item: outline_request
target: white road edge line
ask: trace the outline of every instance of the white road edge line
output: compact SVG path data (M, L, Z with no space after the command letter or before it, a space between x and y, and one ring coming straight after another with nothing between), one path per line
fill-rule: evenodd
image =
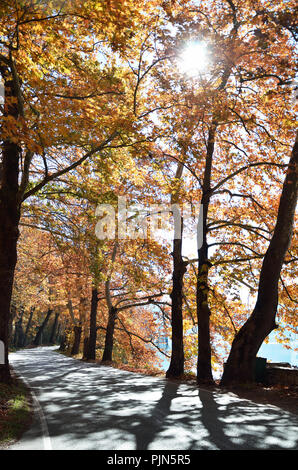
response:
M44 450L52 450L51 438L50 437L47 422L41 406L38 400L36 395L25 378L21 375L18 372L18 374L22 380L29 389L32 396L33 401L34 411L36 411L39 417L41 425L43 443L44 445Z

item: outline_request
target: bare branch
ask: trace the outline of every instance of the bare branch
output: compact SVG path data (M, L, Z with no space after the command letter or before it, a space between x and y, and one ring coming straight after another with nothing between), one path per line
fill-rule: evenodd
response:
M136 337L145 343L150 344L156 348L160 353L169 358L170 358L170 356L158 347L156 343L151 339L146 339L136 333L134 333L126 329L126 327L122 327L122 328L115 326L116 331L117 330L124 331L128 334ZM97 330L98 329L106 330L106 328L101 326L97 326ZM123 322L119 322L122 324L123 326ZM118 319L119 321L119 316Z
M244 166L240 168L234 172L229 175L212 188L211 189L211 193L213 193L220 187L225 183L236 176L237 175L250 168L260 166L276 166L280 168L283 168L289 166L286 164L280 164L273 162L256 162Z
M258 256L263 257L261 256L264 256L257 252L253 249L239 242L213 242L215 243L208 244L208 247L220 245L232 245L239 246L245 249L247 249L251 251Z
M223 306L226 313L231 323L234 330L234 332L236 335L238 331L237 330L232 317L228 309L227 308L223 299L221 299L219 300L222 306ZM218 298L216 294L215 289L210 289L212 293L216 300L218 300Z
M118 134L118 132L114 132L112 135L100 144L85 154L78 160L72 164L65 168L56 172L46 176L43 180L31 189L24 194L23 199L24 200L33 195L45 186L49 182L76 168L78 166L91 156L96 153L104 149Z
M281 276L280 277L280 278L282 285L285 290L287 295L292 302L296 304L298 304L298 301L293 298L292 297L289 292L286 285L285 284Z
M263 258L264 255L256 256L245 258L232 259L228 259L217 261L213 263L213 266L215 266L223 264L234 264L238 263L247 262L253 259L259 259Z
M139 301L134 302L130 304L125 305L121 307L117 307L117 310L120 311L135 307L140 306L142 306L152 304L156 301L152 300L157 297L160 297L166 294L162 293L159 293L161 294L156 294L143 297L138 299ZM134 299L122 299L124 300L120 300L116 305L118 305L123 302L126 302ZM142 300L147 300L144 302L142 302Z
M261 231L269 234L270 236L271 232L268 230L264 229L260 227L252 226L248 224L244 224L228 221L227 222L223 221L217 221L212 223L208 224L208 232L219 229L225 227L231 226L235 226L251 232L256 234L258 236L265 239L265 240L270 241L270 238L269 238L262 234L257 231ZM221 224L217 226L211 226L216 223L217 223Z
M213 195L215 194L219 194L226 193L230 195L230 198L236 197L241 198L245 198L249 199L254 203L261 209L265 211L266 210L252 195L237 193L232 193L230 190L226 189L222 189L224 190L219 190L213 193Z

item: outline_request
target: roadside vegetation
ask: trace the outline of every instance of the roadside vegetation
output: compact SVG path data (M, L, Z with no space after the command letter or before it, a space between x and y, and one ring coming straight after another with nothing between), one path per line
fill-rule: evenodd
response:
M0 383L0 449L5 448L12 444L19 439L31 423L32 411L30 393L26 386L18 378L13 378L10 384L6 384Z

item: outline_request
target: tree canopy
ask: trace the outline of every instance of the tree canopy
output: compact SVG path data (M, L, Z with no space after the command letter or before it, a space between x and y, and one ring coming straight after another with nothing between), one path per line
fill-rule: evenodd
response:
M0 4L0 73L2 78L0 196L0 339L5 345L5 364L0 365L0 380L9 381L8 345L19 347L33 342L60 343L62 349L90 360L114 361L140 368L161 367L165 357L169 363L168 378L197 370L198 383L213 383L213 370L221 368L232 346L223 382L252 381L254 362L258 350L273 329L277 329L277 340L291 348L291 336L297 332L295 285L298 237L293 232L297 194L297 157L295 99L296 2L236 0L215 1L177 0L67 0L19 0Z

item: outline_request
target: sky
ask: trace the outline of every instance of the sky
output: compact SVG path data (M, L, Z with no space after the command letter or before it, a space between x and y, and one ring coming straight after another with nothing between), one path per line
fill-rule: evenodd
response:
M298 366L298 353L292 350L288 350L284 348L281 344L277 343L274 337L275 333L274 331L269 337L269 344L263 344L260 349L258 355L260 357L264 357L271 362L287 362L294 366ZM298 339L292 340L291 345L293 349L298 347Z

